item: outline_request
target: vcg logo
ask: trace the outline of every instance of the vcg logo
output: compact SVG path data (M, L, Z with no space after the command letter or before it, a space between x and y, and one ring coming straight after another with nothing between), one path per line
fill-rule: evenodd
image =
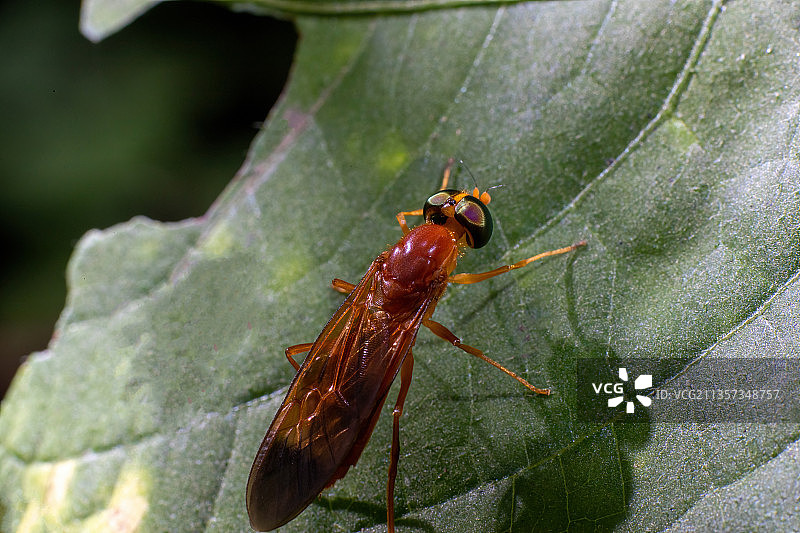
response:
M608 407L613 408L617 407L625 400L624 387L624 382L628 382L629 379L627 369L621 366L618 373L619 377L622 382L610 383L591 383L592 387L596 395L603 393L609 395L616 395L608 399ZM642 390L652 387L652 375L646 374L638 376L634 381L634 390ZM652 402L651 398L643 395L636 394L635 397L642 406L649 407ZM635 405L633 401L630 400L626 402L626 413L634 413Z

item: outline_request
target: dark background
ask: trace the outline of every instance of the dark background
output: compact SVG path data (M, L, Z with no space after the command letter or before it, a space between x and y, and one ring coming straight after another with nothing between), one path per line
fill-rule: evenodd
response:
M125 28L96 45L78 33L78 3L49 0L0 3L0 124L0 237L3 249L0 265L0 399L24 356L46 347L66 297L65 268L72 249L81 235L91 228L104 228L141 214L164 222L202 215L243 163L249 144L285 84L297 39L292 23L231 11L209 3L169 2L160 4Z

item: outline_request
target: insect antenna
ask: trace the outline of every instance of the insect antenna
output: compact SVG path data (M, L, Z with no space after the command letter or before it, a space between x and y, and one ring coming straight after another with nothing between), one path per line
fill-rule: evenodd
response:
M495 185L490 187L485 191L481 193L479 188L475 177L468 166L463 159L459 159L459 164L464 167L472 179L475 186L473 193L473 195L481 200L484 204L488 204L491 200L491 196L489 194L489 190L501 187L505 186L502 184Z
M476 189L479 189L476 178L475 177L468 166L463 159L459 159L459 164L464 167L472 179Z

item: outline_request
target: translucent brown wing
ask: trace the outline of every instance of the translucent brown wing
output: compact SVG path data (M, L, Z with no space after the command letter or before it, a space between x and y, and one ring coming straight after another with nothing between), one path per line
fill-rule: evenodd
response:
M415 339L425 312L441 293L442 286L433 284L429 294L398 311L388 312L381 308L380 257L372 265L360 282L330 320L314 344L297 374L261 445L251 470L247 488L246 501L251 524L257 530L268 531L288 522L303 510L322 490L341 478L358 459L371 434L392 382Z

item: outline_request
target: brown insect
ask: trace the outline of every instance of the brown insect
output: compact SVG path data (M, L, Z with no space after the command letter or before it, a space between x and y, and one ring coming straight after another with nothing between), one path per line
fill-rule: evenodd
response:
M400 372L401 386L393 412L393 435L386 496L388 532L394 533L394 488L399 456L399 421L412 376L413 358L411 350L421 324L446 341L502 370L533 392L546 395L551 391L536 387L461 340L431 316L448 283L473 284L521 267L544 257L566 253L584 245L585 241L478 274L451 274L464 247L480 248L490 240L493 224L487 206L490 196L475 189L472 193L446 188L453 160L449 160L440 191L429 198L422 209L397 213L397 219L405 236L374 260L357 286L335 278L332 287L348 295L315 342L288 347L285 354L297 373L263 440L251 468L245 498L252 528L259 531L270 531L292 520L312 502L322 490L333 485L357 462L372 433L396 374ZM409 230L404 217L423 215L426 223ZM302 367L294 361L293 356L308 351Z

